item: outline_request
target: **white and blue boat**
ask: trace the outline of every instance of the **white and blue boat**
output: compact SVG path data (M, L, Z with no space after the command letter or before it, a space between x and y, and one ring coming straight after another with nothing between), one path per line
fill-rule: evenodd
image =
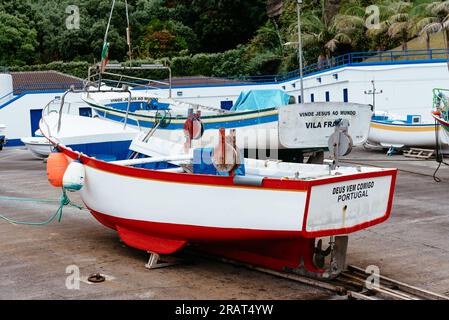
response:
M441 131L441 126L433 121L431 120L423 121L422 116L416 114L394 115L385 113L374 115L371 121L369 137L369 144L380 146L384 148L396 148L398 149L410 147L419 147L434 148L436 144L436 138L438 135L439 143L444 146L447 146L449 141L445 136L436 134L436 131Z
M115 122L96 117L85 117L66 113L48 112L44 109L42 118L39 124L39 133L50 131L54 134L49 137L44 136L36 137L22 138L23 142L35 157L46 158L57 144L63 144L84 153L93 153L96 158L105 161L112 161L116 160L117 150L129 147L132 141L141 132L131 127L125 127ZM129 154L119 154L120 157L125 157Z
M158 127L153 134L159 138L179 142L185 140L185 133L186 123L189 119L189 108L200 121L204 134L200 140L193 142L200 146L211 146L216 138L220 128L231 129L236 129L237 135L237 143L240 148L248 150L259 150L266 150L265 155L280 150L291 150L297 153L320 151L328 149L328 138L333 133L335 122L340 119L347 119L350 124L350 134L354 140L354 145L361 145L367 141L369 130L369 122L372 115L371 106L351 103L326 102L316 103L295 104L295 98L276 88L275 90L252 90L242 92L234 105L230 110L226 110L182 102L170 98L157 96L154 90L131 90L126 92L117 90L116 92L88 91L82 95L82 100L90 106L102 117L118 122L127 124L140 129Z

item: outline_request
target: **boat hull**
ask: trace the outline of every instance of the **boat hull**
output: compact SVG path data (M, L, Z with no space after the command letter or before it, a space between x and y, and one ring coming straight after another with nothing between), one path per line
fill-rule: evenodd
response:
M53 146L49 141L49 140L44 137L31 137L27 138L22 138L21 140L34 157L41 159L47 158L51 152L53 148Z
M372 120L370 130L368 141L373 144L380 145L385 148L395 147L399 148L408 147L423 147L434 148L436 143L436 130L441 131L441 127L437 126L433 123L425 124L396 124L380 121L376 121ZM440 143L447 146L449 141L447 138L440 135Z
M433 117L437 122L440 126L441 130L440 131L441 134L439 135L441 136L447 140L449 140L449 121L447 121L440 117L434 114L432 114Z
M396 174L395 169L377 169L348 176L339 176L308 181L302 180L263 179L262 186L236 184L233 177L182 173L175 173L121 166L81 155L62 146L57 146L70 160L79 159L85 168L85 184L80 193L82 200L96 219L104 225L117 231L121 239L128 245L138 249L161 254L171 254L189 245L201 250L241 261L279 270L304 267L307 272L324 273L313 264L315 238L320 237L345 235L380 223L388 219L391 211ZM362 195L359 191L368 185L370 190ZM345 189L354 191L353 199L349 197Z
M328 139L334 132L334 127L337 120L344 119L348 120L350 124L348 131L352 138L355 145L361 145L368 139L369 123L372 113L370 106L350 103L310 103L306 104L288 105L256 111L246 111L201 117L205 132L201 139L192 142L194 147L205 146L214 146L217 142L219 128L236 129L237 145L240 149L259 150L281 150L289 149L306 151L326 150L328 146ZM90 102L92 107L102 116L112 121L125 122L135 127L142 128L150 128L155 126L156 121L155 117L139 113L129 113L128 118L125 111L97 105ZM166 140L182 143L185 139L184 126L185 118L172 118L165 126L160 125L153 136Z

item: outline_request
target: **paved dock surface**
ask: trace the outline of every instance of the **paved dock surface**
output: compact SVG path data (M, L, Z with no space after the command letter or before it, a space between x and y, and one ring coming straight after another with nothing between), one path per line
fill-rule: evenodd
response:
M243 268L197 257L176 266L149 271L143 267L148 258L146 253L128 247L120 242L116 232L101 226L88 212L65 207L62 221L39 227L14 225L0 220L0 299L333 299L333 295L326 291ZM404 170L399 173L392 215L387 222L369 229L350 235L347 262L362 267L377 265L383 275L417 286L444 294L449 294L449 209L447 193L449 188L449 167L443 166L438 175L443 181L437 184L431 177L436 167L435 161L414 161L400 156L386 157L383 152L373 152L359 148L346 157L347 161L387 167L397 167ZM59 199L60 190L51 187L47 182L44 162L33 158L25 149L6 149L0 152L0 197ZM57 203L0 201L0 214L17 220L44 221L56 211ZM79 290L69 290L66 285L68 275L66 268L73 265L79 266L81 281ZM89 284L85 279L88 275L97 272L107 275L107 281L99 284ZM77 194L69 194L74 203L82 204Z

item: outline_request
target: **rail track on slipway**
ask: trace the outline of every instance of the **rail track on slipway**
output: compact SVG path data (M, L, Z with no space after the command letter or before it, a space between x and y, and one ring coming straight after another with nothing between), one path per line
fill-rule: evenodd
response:
M365 269L352 265L348 265L346 270L341 273L337 278L327 281L314 279L298 275L284 273L256 267L249 267L258 271L294 281L331 291L346 299L365 300L449 300L449 297L447 296L401 282L381 275L376 275L366 274ZM370 275L372 279L377 276L378 283L374 283L367 279Z
M398 281L382 275L374 275L370 273L366 273L365 269L352 265L348 265L345 271L341 272L339 276L334 279L326 280L316 279L292 273L282 272L266 269L224 258L207 255L201 253L189 251L187 254L199 257L216 260L224 263L242 267L281 278L326 290L336 294L335 298L351 300L449 300L449 296L444 295ZM370 281L376 277L376 281Z

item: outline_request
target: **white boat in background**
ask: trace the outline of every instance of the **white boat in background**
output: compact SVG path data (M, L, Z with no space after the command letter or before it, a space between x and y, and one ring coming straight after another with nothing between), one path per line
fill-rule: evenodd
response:
M33 156L40 159L44 159L48 157L51 152L53 148L52 144L48 139L44 137L39 129L35 132L35 136L31 137L27 137L21 138L22 143L24 144L27 149L31 152Z
M436 145L436 138L438 135L440 145L446 149L449 147L449 139L441 134L437 135L435 130L442 131L441 126L431 121L423 122L420 115L391 115L386 113L382 114L377 113L371 120L368 143L375 146L380 146L384 148L389 148L393 147L398 149L412 147L421 147L430 149L434 149Z
M40 130L52 131L51 143L47 137L39 137L35 140L32 138L25 138L24 142L33 154L37 154L42 156L47 155L48 150L52 150L56 143L61 143L68 147L73 148L82 152L90 153L91 149L95 148L94 156L99 159L110 160L114 160L111 156L114 152L115 148L123 149L124 147L129 146L131 142L140 132L135 129L130 127L124 128L123 124L118 123L98 118L92 118L67 114L50 113L43 116L40 125Z
M2 150L4 145L6 142L6 136L5 129L6 131L6 126L2 124L0 124L0 150Z

